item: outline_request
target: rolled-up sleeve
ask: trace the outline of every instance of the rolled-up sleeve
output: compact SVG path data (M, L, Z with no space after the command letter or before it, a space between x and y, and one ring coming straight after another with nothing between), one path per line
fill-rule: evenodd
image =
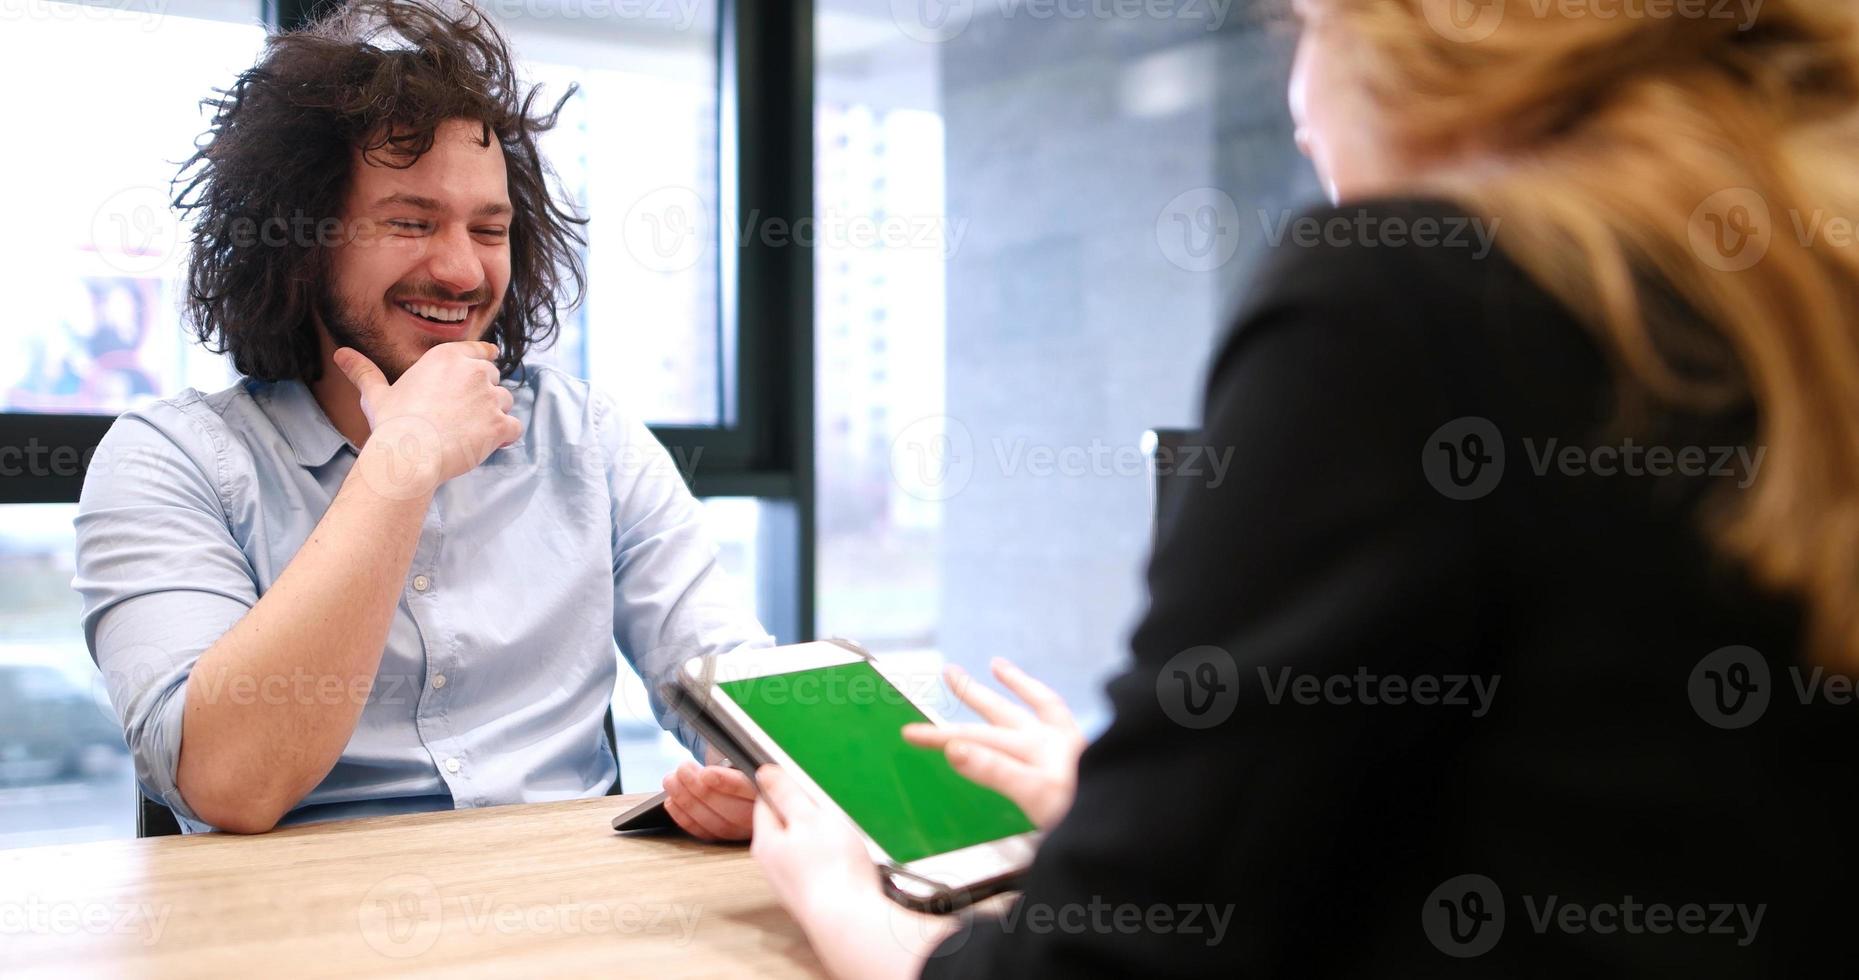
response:
M671 457L641 421L619 418L608 399L595 395L594 424L606 459L612 511L615 641L646 684L655 717L701 760L704 742L657 697L656 686L672 679L679 665L693 657L775 644L751 610L745 607L717 559L717 545L704 528L702 506L690 492Z
M160 404L118 418L99 445L87 473L76 517L76 562L73 586L83 597L82 631L119 719L143 790L175 811L189 829L203 828L176 785L190 672L201 654L243 617L257 599L256 580L249 561L236 542L222 501L227 458L226 436L189 412L204 410L199 403Z

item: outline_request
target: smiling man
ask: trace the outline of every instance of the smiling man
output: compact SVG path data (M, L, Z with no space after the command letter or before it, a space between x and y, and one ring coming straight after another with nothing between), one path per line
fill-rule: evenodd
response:
M196 218L185 310L201 342L230 354L242 381L210 396L190 390L118 419L98 449L79 503L77 576L86 638L123 723L143 789L173 809L186 829L262 832L280 823L601 795L616 781L605 723L621 650L651 686L691 657L773 642L752 615L733 601L683 478L645 426L584 382L523 360L580 297L580 219L552 198L536 138L554 124L519 87L505 39L472 8L395 0L359 0L319 27L271 38L261 62L216 99L214 124L183 172L179 204ZM703 838L747 838L753 789L734 769L687 763L666 779L672 816ZM706 747L655 701L658 717L702 758Z

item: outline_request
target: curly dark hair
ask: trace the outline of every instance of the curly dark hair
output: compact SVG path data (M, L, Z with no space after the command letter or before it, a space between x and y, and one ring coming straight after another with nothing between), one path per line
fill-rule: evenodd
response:
M499 347L497 365L506 377L520 365L526 349L553 341L561 312L575 308L584 294L586 275L581 254L586 220L550 195L553 172L538 153L537 137L553 127L574 86L545 114L532 111L539 89L521 90L507 41L491 21L469 3L444 0L354 0L316 25L268 37L261 61L202 104L214 108L213 122L176 178L175 207L196 219L188 263L184 313L194 335L214 353L230 353L239 373L264 380L317 381L323 370L315 325L328 292L329 242L289 235L281 243L255 240L252 228L298 228L342 215L356 150L369 162L406 169L432 148L440 124L462 118L482 123L484 146L494 137L505 155L511 204L509 284L496 320L484 338Z

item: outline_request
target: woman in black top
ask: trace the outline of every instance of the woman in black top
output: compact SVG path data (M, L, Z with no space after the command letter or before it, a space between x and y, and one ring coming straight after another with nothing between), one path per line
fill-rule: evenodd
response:
M842 976L1581 975L1786 976L1851 959L1848 830L1859 824L1853 670L1859 645L1859 260L1833 233L1859 202L1851 167L1859 61L1852 2L1769 0L1744 22L1723 4L1673 4L1603 17L1591 5L1315 0L1308 4L1291 98L1302 142L1339 205L1307 213L1270 257L1210 372L1201 441L1238 461L1229 480L1181 490L1167 503L1130 670L1110 684L1115 719L1071 769L1078 734L1050 693L1008 667L996 674L1036 710L1012 714L1003 699L970 686L963 696L996 723L914 741L946 745L958 769L1008 794L1049 831L1017 906L1004 917L921 918L886 903L850 831L766 769L753 848L831 971Z

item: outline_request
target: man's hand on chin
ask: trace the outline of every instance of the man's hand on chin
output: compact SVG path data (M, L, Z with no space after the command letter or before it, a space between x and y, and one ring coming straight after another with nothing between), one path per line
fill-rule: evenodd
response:
M679 826L698 839L709 841L742 841L751 838L753 823L753 809L756 793L748 777L737 770L720 764L723 760L712 748L706 754L708 764L700 767L693 762L685 762L664 778L663 787L667 794L666 809Z

